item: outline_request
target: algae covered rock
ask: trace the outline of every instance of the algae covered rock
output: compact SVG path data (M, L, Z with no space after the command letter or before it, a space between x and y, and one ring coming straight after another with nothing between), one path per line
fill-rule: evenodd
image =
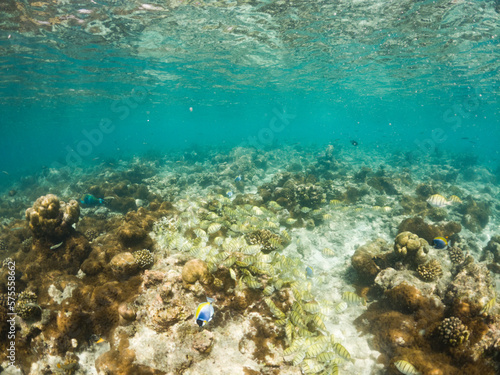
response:
M495 235L488 242L486 247L484 247L482 257L483 261L485 259L493 260L488 266L492 272L500 273L500 235Z
M488 204L484 202L478 202L473 199L469 196L461 207L461 214L463 212L462 223L465 227L473 232L478 233L482 231L488 223L490 214L490 208Z
M34 237L38 238L45 237L59 239L64 238L73 230L72 225L78 222L80 213L79 203L75 200L72 200L67 203L60 201L56 195L48 194L37 199L32 207L26 210L26 219Z
M355 252L351 258L351 264L356 271L360 279L364 282L370 284L374 281L378 273L384 268L386 268L386 256L382 253L389 251L389 244L384 240L380 238L359 247Z
M112 271L115 276L119 278L126 278L131 276L135 274L139 271L140 266L136 261L136 259L132 253L128 252L124 252L114 256L111 260L109 264Z
M460 232L462 228L460 224L456 222L451 221L443 224L438 225L434 225L426 223L421 217L411 217L403 220L399 226L398 231L399 233L404 232L411 232L424 239L429 243L432 243L432 240L436 237L451 237L455 234Z

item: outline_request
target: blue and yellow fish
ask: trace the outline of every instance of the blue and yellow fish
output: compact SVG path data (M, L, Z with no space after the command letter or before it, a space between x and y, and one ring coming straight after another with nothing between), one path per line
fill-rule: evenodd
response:
M80 201L81 204L83 205L90 206L101 205L105 203L104 199L100 198L96 198L94 195L90 194L85 194Z
M437 237L433 239L433 244L436 249L443 249L447 247L448 245L448 243L447 238L443 237Z
M238 182L242 181L242 179L241 175L238 175L235 179L235 180L233 181Z
M233 192L230 190L226 192L226 194L230 199L233 195Z
M213 318L214 314L213 302L215 302L215 300L211 298L207 297L207 302L202 303L197 307L195 316L196 322L200 327L202 327L206 325Z

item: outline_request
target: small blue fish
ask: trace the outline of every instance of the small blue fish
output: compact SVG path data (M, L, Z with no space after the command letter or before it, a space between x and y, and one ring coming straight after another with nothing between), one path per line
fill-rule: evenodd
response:
M236 182L240 182L242 179L241 175L239 175L233 180Z
M230 190L226 192L226 194L230 199L233 195L233 192Z
M105 203L104 199L100 198L96 198L94 195L90 194L85 194L80 201L80 203L87 206L91 206L100 205Z
M443 249L447 247L448 243L446 238L442 237L437 237L433 239L433 244L436 249Z
M211 298L207 297L207 302L201 303L197 308L195 316L196 322L200 327L202 327L206 325L213 318L214 314L214 309L212 303L216 301L215 300Z
M314 271L312 267L308 266L307 265L305 270L306 274L306 277L311 278L314 276Z

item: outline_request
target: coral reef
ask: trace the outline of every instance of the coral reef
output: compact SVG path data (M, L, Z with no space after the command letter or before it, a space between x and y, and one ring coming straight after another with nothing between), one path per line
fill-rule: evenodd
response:
M16 313L22 318L26 320L32 320L38 318L41 314L41 307L37 303L37 297L35 293L30 291L23 291L18 295L16 304L15 309Z
M139 250L132 253L134 257L137 264L143 269L148 268L152 266L154 262L154 258L152 253L147 249L142 249L144 250Z
M56 240L62 239L70 234L73 230L72 225L78 222L80 213L80 208L77 200L72 200L67 203L60 201L56 195L48 194L37 199L32 207L26 210L26 219L34 237L38 238L45 237Z
M457 246L453 246L449 248L448 253L451 261L455 264L461 264L465 259L464 253L463 252L461 248Z
M433 281L442 276L443 272L440 263L435 259L432 260L424 264L420 264L417 268L417 272L420 278L425 281Z
M377 239L373 241L361 246L356 250L351 258L351 263L358 275L361 281L367 284L372 284L380 270L387 267L387 255L390 248L387 242L382 239Z
M208 268L207 264L201 260L197 259L192 259L185 264L182 270L182 280L187 284L193 284L199 281L204 284L208 284L211 280L211 275Z
M465 227L473 232L478 233L482 231L489 222L489 218L491 211L489 205L485 202L476 202L473 198L469 196L464 201L460 208L460 211L463 215L462 219L462 223Z
M489 260L488 266L491 271L496 273L500 273L500 235L496 235L491 237L487 244L483 249L482 254L482 260Z
M468 328L462 322L458 317L452 317L448 318L445 318L437 328L438 333L441 340L445 345L456 346L463 344L464 342L468 340L470 334Z
M424 263L427 259L427 255L429 251L429 247L427 241L417 235L407 231L405 231L398 234L395 240L394 251L400 258L404 259L407 263L416 265Z
M136 261L136 257L132 253L128 252L124 252L118 254L113 257L109 263L110 268L115 276L120 279L127 278L134 275L138 272L140 268L140 264Z
M266 229L260 229L253 232L247 234L245 237L247 241L250 245L257 245L261 246L261 250L265 253L269 253L278 249L279 249L282 241L280 236L275 234L270 231Z
M424 239L429 243L432 243L432 240L436 237L447 237L452 239L454 235L460 232L462 228L460 224L452 221L443 224L435 225L428 224L420 217L411 217L413 218L408 218L402 221L398 228L398 233L407 231L415 234Z

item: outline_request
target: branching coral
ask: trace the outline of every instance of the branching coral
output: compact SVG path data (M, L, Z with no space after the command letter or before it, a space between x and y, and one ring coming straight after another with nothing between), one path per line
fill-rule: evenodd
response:
M469 332L468 327L463 324L461 320L457 317L451 317L444 319L437 329L440 337L442 341L445 345L456 346L460 345L469 339Z
M440 263L435 259L432 260L424 264L419 265L417 269L420 278L425 281L433 281L440 277L443 273Z
M133 252L133 255L137 264L143 269L148 268L153 265L154 261L154 259L153 255L149 250L145 249Z

